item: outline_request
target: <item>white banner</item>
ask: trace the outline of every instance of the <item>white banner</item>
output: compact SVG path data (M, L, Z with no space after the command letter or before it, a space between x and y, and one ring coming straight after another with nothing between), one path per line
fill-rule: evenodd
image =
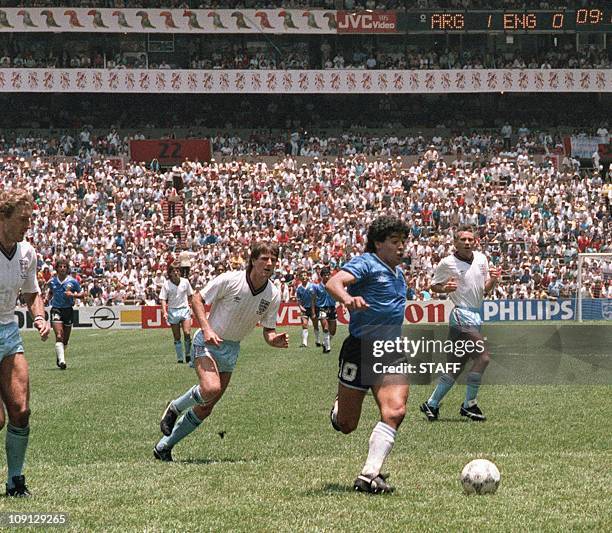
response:
M201 34L242 33L266 33L337 34L336 11L265 9L259 10L203 9L199 10L177 9L119 9L67 8L8 8L0 9L0 32L54 32L121 33L178 33Z
M571 148L571 155L581 159L591 159L593 153L597 151L599 144L609 144L609 137L583 136L585 137L577 136L570 136Z
M143 306L100 306L98 307L75 307L73 313L73 327L76 329L142 329L142 312ZM26 308L17 308L15 312L17 322L20 329L33 329L33 323L31 315L28 313ZM47 318L49 318L48 313L50 309L47 309Z
M249 93L296 94L319 93L331 94L472 93L505 92L610 92L612 88L612 69L590 70L501 70L427 70L405 71L373 70L138 70L113 69L0 69L0 92L13 92L156 93Z

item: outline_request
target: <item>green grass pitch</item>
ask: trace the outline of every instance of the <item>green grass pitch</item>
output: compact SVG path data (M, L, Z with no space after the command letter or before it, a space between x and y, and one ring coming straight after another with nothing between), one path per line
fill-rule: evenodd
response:
M612 399L610 385L550 386L491 385L482 387L479 401L490 420L482 424L462 420L457 413L465 388L457 386L443 402L440 422L432 424L422 418L417 405L427 397L432 386L413 386L407 415L385 469L398 490L391 496L375 497L351 492L351 486L365 459L369 435L378 417L372 397L367 398L359 429L348 437L333 431L327 417L336 389L337 355L345 330L338 331L331 355L322 355L317 348L299 349L299 328L290 328L292 347L286 351L269 348L257 330L243 342L242 352L226 396L199 429L174 449L174 464L155 462L151 449L160 436L158 421L166 402L195 383L195 372L185 365L176 365L170 331L132 331L98 332L75 330L67 356L68 371L56 369L53 342L41 343L31 332L24 335L31 372L31 435L25 474L34 497L28 500L0 498L0 512L67 512L70 529L84 531L221 531L305 531L612 530L612 484ZM498 493L492 496L464 496L457 477L466 462L479 456L495 461L503 477Z

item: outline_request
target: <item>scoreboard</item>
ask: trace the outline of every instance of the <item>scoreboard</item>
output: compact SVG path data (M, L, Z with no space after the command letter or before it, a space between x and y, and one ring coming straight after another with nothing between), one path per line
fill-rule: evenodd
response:
M547 33L556 32L612 32L612 8L601 6L594 6L587 8L572 10L524 10L502 11L497 10L481 11L468 11L446 10L411 12L404 13L400 28L407 33L469 32L476 33L501 32Z

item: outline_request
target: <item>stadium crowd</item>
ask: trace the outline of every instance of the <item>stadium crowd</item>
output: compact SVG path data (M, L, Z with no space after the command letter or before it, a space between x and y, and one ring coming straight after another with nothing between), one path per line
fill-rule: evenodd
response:
M570 45L562 50L552 49L537 55L528 55L518 52L483 53L482 50L459 49L429 50L417 48L400 52L387 51L385 47L357 49L351 52L344 51L339 44L335 50L325 41L322 46L320 63L300 49L284 52L282 56L277 56L273 50L253 53L246 49L229 48L222 52L192 59L188 66L193 69L318 69L385 69L390 70L487 69L504 68L508 69L595 68L610 68L610 62L607 51L590 46L577 51ZM161 68L155 62L148 68ZM170 68L180 68L180 65L169 65ZM112 65L125 60L118 58Z
M504 271L504 280L495 291L494 298L556 298L575 294L577 252L612 252L610 224L611 185L597 172L580 172L573 168L554 169L547 160L537 164L526 152L513 159L492 155L467 163L459 153L456 160L446 164L432 145L408 163L394 157L366 157L360 154L339 156L330 162L317 157L300 166L292 156L279 157L275 164L237 158L222 162L190 163L165 171L132 162L120 171L107 162L50 162L37 156L29 160L8 157L0 163L2 187L25 184L34 190L37 206L30 236L39 253L41 284L51 277L54 257L68 256L87 291L83 304L156 303L167 263L180 259L181 266L191 265L190 281L198 287L221 271L243 267L248 243L257 238L271 238L281 243L283 251L275 281L281 287L284 301L292 297L297 273L304 268L316 278L321 265L336 268L361 250L367 226L380 213L400 213L412 229L406 256L410 299L429 299L430 276L437 261L452 249L452 227L465 223L476 225L484 252ZM594 267L586 273L584 289L590 295L612 297L610 271Z
M370 133L318 134L309 133L300 128L290 133L266 130L254 131L248 139L236 134L217 133L211 137L212 149L225 157L282 156L286 154L309 157L327 157L332 156L351 157L357 155L380 157L414 156L423 153L431 143L440 155L461 155L486 158L498 153L506 157L515 158L520 154L551 154L563 150L563 140L561 134L537 130L533 130L524 124L514 128L507 122L497 130L475 130L470 133L447 136L438 135L428 138L419 133L405 136L395 134L379 135ZM115 127L108 132L93 134L91 126L86 126L77 131L68 131L52 136L34 132L26 133L16 133L6 132L0 136L0 151L8 156L20 158L59 156L75 156L87 162L95 161L106 156L124 156L128 154L130 141L147 139L142 132L121 135ZM575 130L577 135L609 136L607 125L603 123L597 128ZM569 158L563 158L563 166L573 167L577 164Z
M400 48L382 41L376 45L341 41L323 40L318 50L310 49L307 42L293 41L272 46L264 39L246 42L223 38L211 39L207 35L206 39L178 38L176 46L185 48L185 54L148 54L144 52L121 51L119 40L115 43L84 40L80 42L74 40L60 45L44 38L3 39L0 43L0 68L107 68L130 69L274 69L351 69L426 70L503 68L508 69L554 69L558 68L603 69L611 68L608 50L591 45L576 48L576 43L567 42L560 46L545 47L535 52L524 51L517 47L510 47L506 50L487 50L483 48L424 46L413 45Z

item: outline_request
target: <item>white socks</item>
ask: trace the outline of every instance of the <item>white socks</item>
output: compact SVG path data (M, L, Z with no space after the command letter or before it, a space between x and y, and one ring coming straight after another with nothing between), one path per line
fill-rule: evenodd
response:
M307 346L308 336L308 329L302 329L302 344L305 346Z
M331 336L329 332L325 332L323 336L323 347L327 350L329 350L331 346Z
M55 346L56 355L58 363L65 363L64 348L64 344L61 342L57 342L56 341Z
M362 471L362 475L369 477L371 479L379 475L383 464L385 460L393 448L395 437L397 431L390 426L382 422L378 422L372 432L369 442L369 451L367 459Z

